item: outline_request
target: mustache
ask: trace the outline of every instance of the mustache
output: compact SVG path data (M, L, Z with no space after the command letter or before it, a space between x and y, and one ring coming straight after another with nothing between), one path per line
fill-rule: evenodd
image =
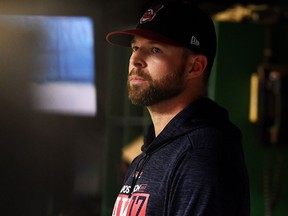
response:
M139 69L135 68L133 68L129 73L129 77L133 75L138 76L144 79L148 80L152 80L150 75L146 73Z

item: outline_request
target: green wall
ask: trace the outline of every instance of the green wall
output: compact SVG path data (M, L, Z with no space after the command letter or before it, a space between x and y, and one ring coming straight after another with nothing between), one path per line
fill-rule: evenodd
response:
M257 67L265 60L263 55L267 28L263 25L248 23L237 23L215 22L218 39L218 51L213 70L211 76L209 93L212 98L230 111L230 119L242 130L243 136L243 146L247 163L250 181L251 201L251 216L283 216L288 215L288 196L286 183L288 178L287 161L287 148L282 148L262 147L257 138L259 135L257 131L257 123L250 123L249 118L250 82L251 74L257 72ZM271 202L275 202L274 215L266 205ZM282 57L281 62L283 58L280 53L281 47L277 46L277 54ZM284 40L283 42L283 47L287 46L288 42ZM275 40L283 39L283 33L279 39L275 36Z

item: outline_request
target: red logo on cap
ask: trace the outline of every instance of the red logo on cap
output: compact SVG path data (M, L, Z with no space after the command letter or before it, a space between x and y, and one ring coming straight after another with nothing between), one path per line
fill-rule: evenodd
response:
M140 20L140 24L142 24L150 21L153 20L153 19L156 15L158 11L162 9L165 6L163 5L158 5L154 7L147 10L141 18Z

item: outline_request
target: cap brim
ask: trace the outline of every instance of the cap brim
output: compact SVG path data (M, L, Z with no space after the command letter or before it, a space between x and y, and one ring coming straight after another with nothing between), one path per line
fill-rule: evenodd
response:
M164 36L156 32L144 29L138 28L136 29L123 30L115 31L111 32L107 34L106 39L109 43L118 45L123 46L130 47L131 45L131 40L132 40L134 36L140 36L145 38L148 39L163 43L166 43L178 46L180 46L180 44L176 42L171 39Z

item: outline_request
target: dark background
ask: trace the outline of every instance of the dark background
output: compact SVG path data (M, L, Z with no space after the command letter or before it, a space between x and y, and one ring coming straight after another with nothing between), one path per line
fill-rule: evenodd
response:
M95 33L95 82L97 89L97 115L93 117L84 117L37 113L31 112L29 108L29 94L24 71L33 71L33 56L37 55L33 43L37 36L30 32L23 36L16 30L1 26L0 36L1 40L0 51L0 151L0 215L14 216L44 216L77 215L82 216L109 215L109 210L119 188L118 178L120 162L121 148L128 139L121 138L125 131L121 125L125 124L114 117L115 113L120 116L124 116L125 110L119 102L119 97L125 100L126 94L124 85L120 85L118 90L112 86L115 82L125 83L125 77L116 74L125 69L127 62L121 51L112 51L105 39L107 32L121 27L134 25L142 14L148 5L157 1L147 0L107 0L103 1L91 0L36 0L10 1L0 0L0 14L19 15L78 16L87 16L93 20ZM194 2L212 15L225 10L238 4L245 6L251 4L264 4L269 6L269 12L264 14L260 21L264 23L271 22L275 23L286 22L288 18L287 1L281 0L259 1L227 1L221 0L209 1L199 0ZM277 18L271 20L271 13ZM76 181L79 176L83 177L80 181ZM145 112L138 109L134 112ZM264 206L256 206L264 209Z

